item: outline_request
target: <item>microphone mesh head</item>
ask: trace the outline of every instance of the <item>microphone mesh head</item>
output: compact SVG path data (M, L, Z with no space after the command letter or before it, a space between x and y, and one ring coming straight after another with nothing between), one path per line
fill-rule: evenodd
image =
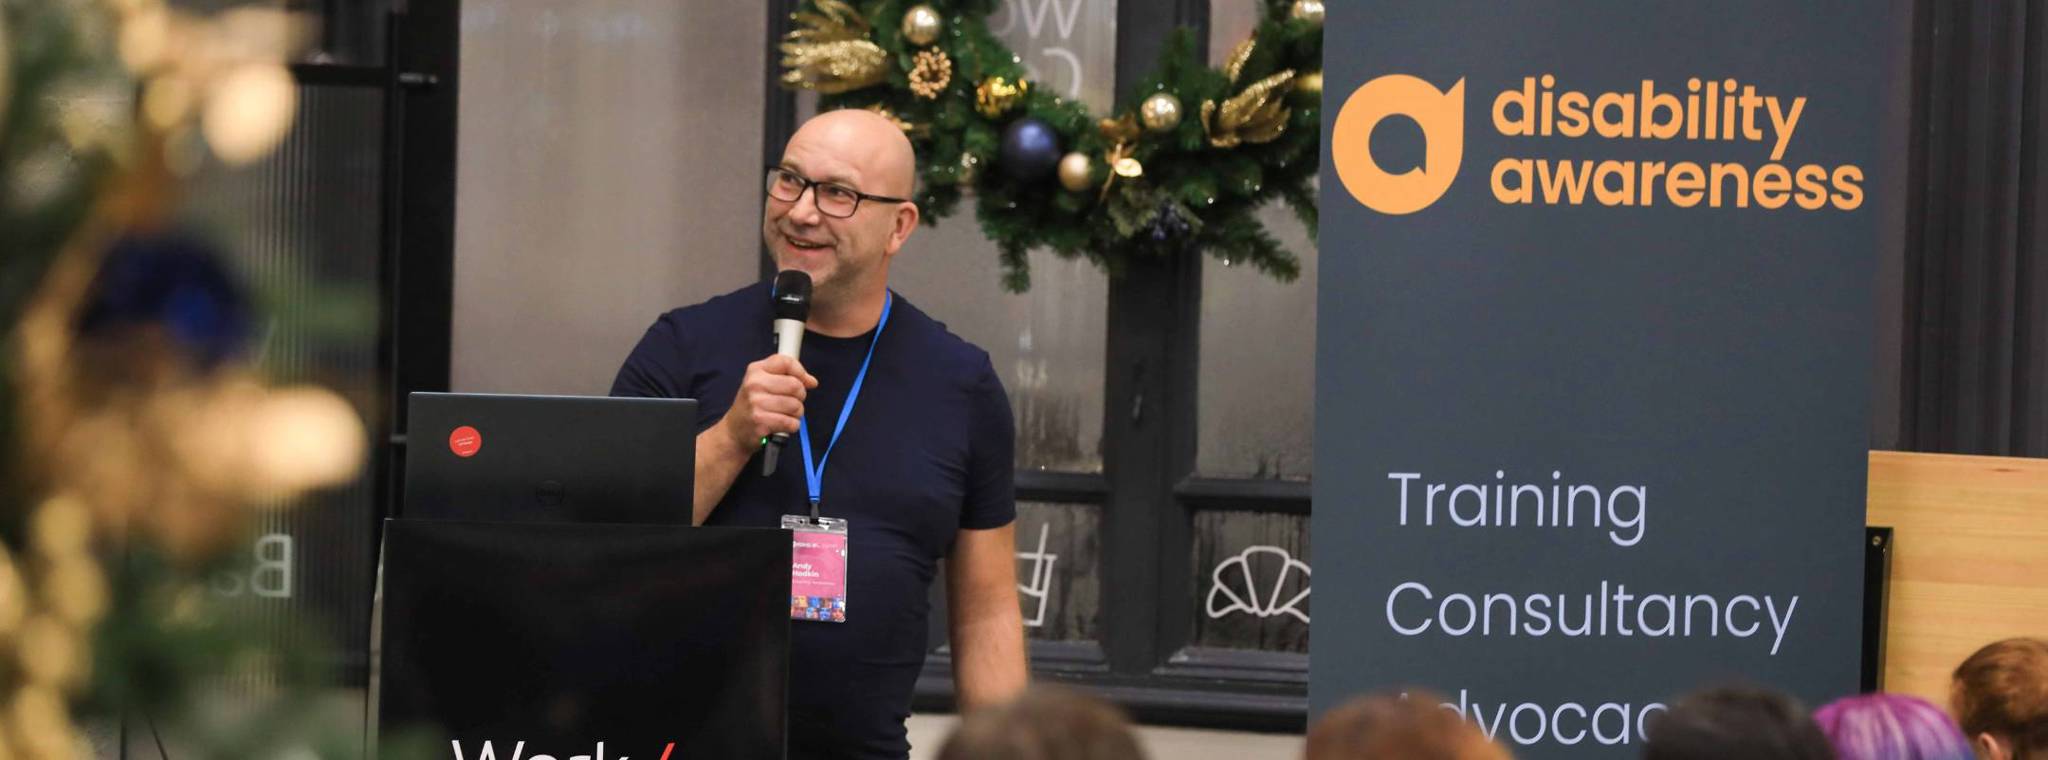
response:
M811 299L812 281L807 273L796 270L787 270L778 273L775 279L772 298L775 319L807 320Z

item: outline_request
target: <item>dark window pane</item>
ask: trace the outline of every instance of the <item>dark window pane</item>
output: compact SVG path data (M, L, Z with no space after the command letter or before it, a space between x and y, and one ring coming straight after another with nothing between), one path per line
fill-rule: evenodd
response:
M1022 296L1001 290L997 247L980 230L971 196L935 227L919 227L892 265L892 284L964 338L987 350L1011 399L1017 427L1016 465L1023 470L1101 472L1107 280L1093 264L1060 259L1043 250L1030 253L1032 289ZM1022 62L1033 85L1081 102L1095 113L1107 113L1112 104L1115 72L1115 23L1117 3L1113 0L1004 1L995 4L987 20L990 29Z
M1290 208L1277 202L1260 209L1256 215L1286 249L1301 258L1301 275L1294 283L1280 283L1252 268L1231 266L1211 258L1203 263L1196 472L1205 477L1309 480L1313 470L1313 433L1315 302L1318 249ZM1241 41L1251 34L1268 6L1266 0L1211 0L1209 46L1211 64L1221 65Z
M1097 637L1100 604L1099 557L1099 509L1091 505L1021 502L1017 524L1019 589L1027 635L1035 640L1094 641Z
M1085 262L1059 260L1047 252L1031 253L1034 288L1023 296L1002 292L995 249L972 224L970 210L968 218L955 217L912 238L918 258L900 258L893 278L913 300L932 305L930 312L964 337L987 351L1012 403L1016 432L1016 464L1019 470L1100 472L1107 294L1107 278Z
M1287 249L1301 258L1301 278L1284 284L1249 267L1227 266L1213 259L1204 262L1197 405L1198 423L1196 471L1204 477L1309 480L1313 471L1315 290L1318 249L1307 241L1306 230L1283 204L1270 204L1256 213Z
M1193 564L1197 575L1193 646L1307 653L1310 613L1310 582L1308 518L1301 515L1230 511L1203 511L1195 514Z

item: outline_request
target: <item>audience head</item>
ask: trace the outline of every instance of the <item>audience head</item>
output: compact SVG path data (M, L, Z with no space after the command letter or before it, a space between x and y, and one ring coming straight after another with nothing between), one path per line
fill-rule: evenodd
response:
M2048 760L2048 641L2032 638L2012 638L1987 645L1966 659L1954 672L1950 705L1961 728L1979 757L1985 760Z
M1125 715L1114 706L1070 690L1035 684L1011 702L978 710L966 716L945 743L938 760L1135 760L1145 757Z
M1814 719L1833 746L1839 760L1972 760L1970 745L1952 719L1938 707L1917 697L1891 694L1865 694L1836 700L1815 712Z
M1311 728L1306 739L1305 760L1510 760L1509 753L1486 739L1475 726L1441 705L1442 699L1428 693L1418 693L1405 697L1381 695L1358 698L1327 712Z
M1835 756L1825 736L1797 700L1776 692L1752 688L1728 687L1700 691L1682 698L1667 711L1650 719L1643 760L1827 760Z

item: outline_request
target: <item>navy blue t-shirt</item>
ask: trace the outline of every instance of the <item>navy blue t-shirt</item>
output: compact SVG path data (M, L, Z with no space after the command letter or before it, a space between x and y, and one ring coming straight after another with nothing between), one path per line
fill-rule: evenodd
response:
M822 483L822 515L849 520L847 622L793 622L789 695L790 758L904 758L909 753L905 730L913 687L927 652L928 594L938 560L950 553L958 530L998 528L1014 520L1013 421L1006 395L986 353L949 331L896 294L860 395L827 464ZM774 352L770 285L763 283L666 313L652 325L618 372L611 395L699 399L699 431L716 424L731 406L747 365ZM773 476L760 476L760 453L752 458L707 520L708 525L779 527L782 515L808 513L802 448L791 440ZM806 332L799 360L820 384L807 395L805 410L814 456L822 457L848 392L875 333L842 339Z

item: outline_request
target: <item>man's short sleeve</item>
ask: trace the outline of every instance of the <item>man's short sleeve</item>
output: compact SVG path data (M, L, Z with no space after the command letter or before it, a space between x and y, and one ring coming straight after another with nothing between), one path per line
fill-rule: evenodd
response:
M970 387L970 431L966 497L959 526L964 529L990 529L1007 525L1015 519L1014 464L1014 421L1007 395L986 354L980 353L978 376Z
M671 312L657 319L628 356L616 376L609 395L618 397L694 398L689 385L692 374L684 341L686 337L677 322L675 313Z

